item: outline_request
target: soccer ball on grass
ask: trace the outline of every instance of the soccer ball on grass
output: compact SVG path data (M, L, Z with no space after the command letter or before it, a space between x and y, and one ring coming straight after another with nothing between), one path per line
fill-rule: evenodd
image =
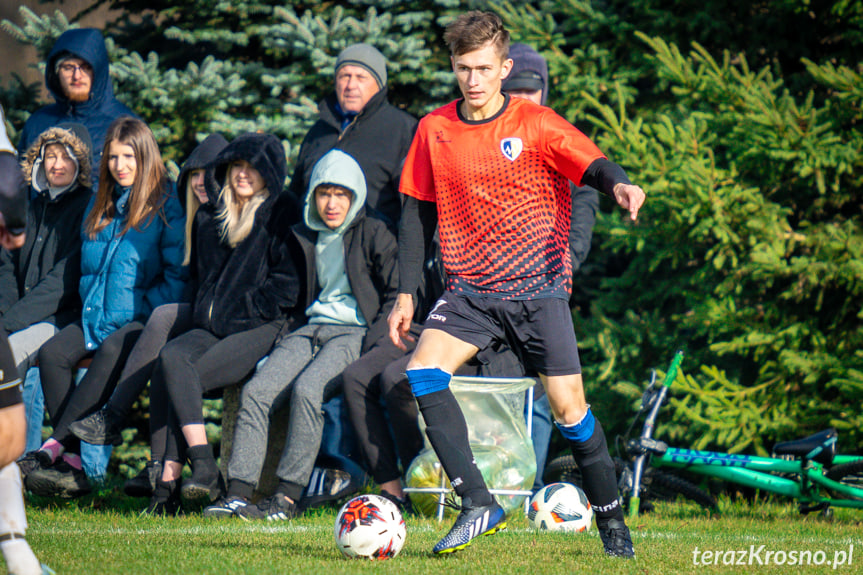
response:
M405 522L397 506L386 498L376 495L369 494L358 496L347 502L340 510L335 521L334 532L337 547L348 558L388 559L395 557L403 547L406 537Z
M579 487L568 483L553 483L542 488L532 497L528 511L528 517L531 527L541 530L572 532L580 532L589 530L593 516L593 511L585 494Z

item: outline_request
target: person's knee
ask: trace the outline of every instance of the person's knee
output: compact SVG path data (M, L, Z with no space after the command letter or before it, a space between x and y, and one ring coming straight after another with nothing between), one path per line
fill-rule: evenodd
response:
M443 391L449 388L452 375L439 368L409 368L406 372L408 381L413 393L417 398L437 392Z

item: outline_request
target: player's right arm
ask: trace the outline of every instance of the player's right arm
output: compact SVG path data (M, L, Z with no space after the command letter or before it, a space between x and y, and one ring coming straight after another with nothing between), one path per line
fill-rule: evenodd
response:
M402 349L406 348L402 340L412 339L409 333L415 309L413 298L418 291L424 256L431 241L437 224L436 205L432 202L422 201L410 196L405 196L400 224L399 237L399 294L388 318L391 339L395 345Z

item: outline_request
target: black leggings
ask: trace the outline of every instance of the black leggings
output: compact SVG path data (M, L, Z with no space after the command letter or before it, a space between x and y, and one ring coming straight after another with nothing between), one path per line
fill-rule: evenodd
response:
M181 426L203 422L203 398L212 392L240 382L253 372L259 360L268 353L284 324L284 320L277 320L246 331L233 334L221 339L207 330L195 329L185 333L168 342L160 354L151 381L151 432L160 433L163 428L167 430L165 453L152 453L153 460L184 461L182 450L185 443L182 437Z
M50 416L54 429L52 436L68 450L77 451L79 443L69 429L70 424L100 409L108 399L116 386L124 364L143 328L143 323L133 321L120 328L106 338L95 352L87 351L84 334L80 322L69 325L43 345L39 352L39 367L46 408ZM73 376L75 368L79 361L91 355L92 359L85 375L76 387Z

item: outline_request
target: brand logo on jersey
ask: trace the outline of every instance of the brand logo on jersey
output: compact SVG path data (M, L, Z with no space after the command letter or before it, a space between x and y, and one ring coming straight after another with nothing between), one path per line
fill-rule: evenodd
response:
M444 131L440 130L435 132L436 138L436 143L450 143L452 142L451 138L448 137Z
M523 149L523 144L521 139L516 137L511 138L506 138L501 140L500 145L501 150L505 157L512 161L513 161L519 156Z

